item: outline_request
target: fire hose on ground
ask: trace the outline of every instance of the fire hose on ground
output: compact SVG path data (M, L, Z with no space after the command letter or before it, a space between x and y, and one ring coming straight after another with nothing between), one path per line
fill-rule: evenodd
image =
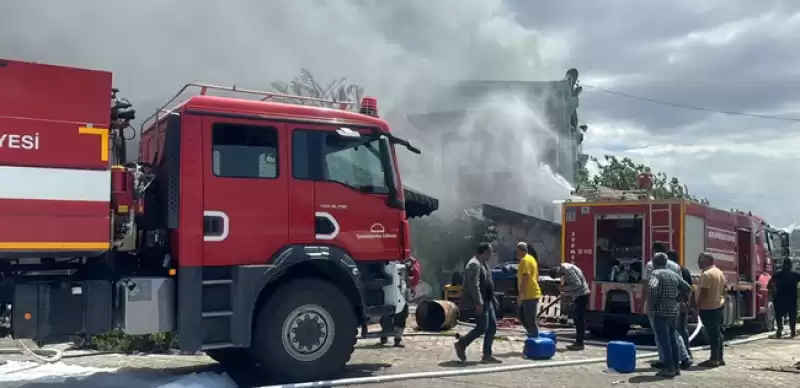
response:
M428 372L422 372L404 373L376 376L352 378L333 380L301 383L265 386L259 388L299 388L332 387L369 384L377 384L410 380L456 377L517 371L524 370L583 365L601 363L606 361L606 357L596 357L579 360L535 362L523 364L476 368L468 368L456 370ZM741 345L769 338L769 333L763 333L746 338L726 342L725 345ZM642 354L638 354L636 359L651 359L659 356L655 351ZM697 327L690 337L690 342L699 334L702 328L702 323L699 319ZM709 346L692 347L692 351L706 350Z
M409 380L452 377L508 372L531 369L535 369L592 364L606 362L605 356L580 360L537 362L523 364L463 369L455 371L446 371L403 373L386 375L290 384L265 386L259 388L299 388L328 387L384 383ZM18 348L12 349L0 349L0 354L23 354L42 363L55 363L65 357L63 351L46 349L31 349L21 341L14 341ZM471 326L469 324L457 322L457 312L452 313L452 307L442 301L431 301L442 308L443 319L440 328L446 330L445 327L453 328L457 325ZM768 334L765 333L738 340L728 341L726 345L740 345L768 338ZM403 336L454 336L454 333L432 333L408 333ZM698 324L689 339L690 343L700 334L702 327L702 322L698 318ZM657 353L651 352L637 355L637 359L648 359L658 357ZM498 330L523 334L524 330L507 328L498 328ZM692 350L703 350L709 348L706 346L692 348ZM544 310L556 303L558 298L543 309ZM639 349L650 350L654 347L640 347ZM601 345L607 345L598 341L591 341ZM453 324L453 316L456 317L455 323ZM95 355L93 352L86 355Z
M536 362L522 364L475 368L470 368L446 371L422 372L402 373L378 376L374 376L289 384L264 386L259 388L298 388L331 387L370 384L379 384L400 381L439 378L456 377L517 371L524 370L594 364L605 362L606 357L596 357L579 360ZM741 345L769 338L769 333L763 333L746 338L736 340L726 341L725 345ZM689 338L690 343L699 335L703 327L702 322L698 317L697 326ZM650 352L636 355L636 359L650 359L658 357L658 352ZM518 329L498 328L498 331L512 331L518 333L524 332ZM691 351L707 350L708 346L691 347ZM452 336L452 333L425 333L431 335ZM640 349L651 350L655 347L636 347ZM468 324L460 323L460 325L470 326ZM557 300L549 305L555 304Z
M61 360L64 356L63 350L53 349L32 349L26 345L22 340L15 340L14 343L17 348L10 348L0 349L0 355L5 354L21 354L38 362L46 364L49 363L55 363Z

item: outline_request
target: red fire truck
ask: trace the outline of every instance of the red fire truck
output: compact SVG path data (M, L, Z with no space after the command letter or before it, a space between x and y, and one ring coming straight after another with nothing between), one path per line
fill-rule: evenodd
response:
M176 333L181 351L203 351L223 363L249 364L281 380L315 380L331 377L345 366L353 350L359 326L364 337L378 337L384 333L366 333L366 321L400 312L404 305L400 262L411 255L407 217L427 215L439 205L434 199L403 191L395 151L396 144L417 153L421 151L391 133L388 124L377 116L377 100L365 97L358 112L341 109L346 103L190 83L135 131L129 124L135 114L129 102L116 97L109 72L0 59L0 306L0 322L13 337L46 343L122 329L127 334ZM125 144L135 135L141 136L137 162L126 161ZM207 92L216 88L256 99L209 96ZM201 91L179 104L173 104L191 86ZM304 99L334 108L275 101Z
M761 219L749 213L719 210L704 204L684 199L664 200L645 199L648 195L617 193L611 196L596 195L584 201L565 202L563 206L562 231L562 261L573 263L582 269L590 285L592 293L587 314L587 327L594 336L615 337L624 335L634 325L649 327L645 303L644 286L641 281L642 268L650 260L652 243L659 242L678 253L679 263L689 269L694 277L701 273L697 263L698 254L705 251L714 256L718 267L725 273L728 281L728 293L723 324L727 327L751 324L761 330L772 329L774 314L766 286L772 273L773 253L780 256L780 249L788 248L788 235L772 228Z

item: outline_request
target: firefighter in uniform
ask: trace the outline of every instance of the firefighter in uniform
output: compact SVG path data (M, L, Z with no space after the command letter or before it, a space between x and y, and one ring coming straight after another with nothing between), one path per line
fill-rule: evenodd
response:
M405 296L406 302L404 309L400 313L396 314L392 317L386 317L381 320L382 331L385 332L388 326L384 319L392 319L394 328L394 347L405 347L402 341L405 328L409 312L409 303L415 296L415 291L420 279L420 266L418 261L412 257L404 262L406 268L405 275L406 292ZM379 342L383 345L387 344L389 337L381 337Z

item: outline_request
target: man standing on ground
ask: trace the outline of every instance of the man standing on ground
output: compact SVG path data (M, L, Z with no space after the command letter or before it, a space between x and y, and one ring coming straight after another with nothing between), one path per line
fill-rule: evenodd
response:
M693 364L687 347L683 341L679 341L679 357L682 369L687 369ZM663 349L659 341L659 337L654 337L659 355L659 359L650 364L653 368L662 369L664 365ZM675 255L673 260L667 260L665 268L681 276L682 272L681 268L677 261L677 255ZM650 275L654 269L654 264L651 259L644 267L642 278L643 283L647 286ZM661 242L655 242L652 247L652 255L662 253L668 256L666 248ZM648 311L648 316L650 323L652 329L654 325L652 314Z
M528 253L529 247L525 242L518 242L516 250L516 256L518 260L518 271L517 275L518 293L517 302L519 318L529 337L538 337L539 333L538 322L538 307L539 301L542 295L538 280L539 276L538 264L535 257Z
M409 308L409 304L415 295L416 288L420 279L420 266L418 262L415 258L411 257L405 261L405 272L406 292L405 296L406 304L403 310L399 313L391 317L384 317L381 323L382 331L387 331L388 324L384 321L388 319L393 319L394 337L394 347L405 347L402 340L408 317ZM380 340L381 345L385 345L388 341L388 337L381 337Z
M691 291L691 287L675 272L666 268L668 260L666 253L658 252L653 257L653 270L650 274L647 286L648 300L648 310L651 316L654 334L663 354L663 367L656 376L671 378L680 374L680 359L679 340L677 330L677 320L679 316L679 304L685 301Z
M726 288L726 278L722 271L715 266L714 258L710 253L699 253L698 260L698 266L703 271L698 281L695 301L699 310L699 317L702 323L708 339L710 350L710 359L699 364L700 366L711 367L724 366L722 326L723 322Z
M563 284L561 293L562 297L571 298L572 302L572 317L576 330L576 339L573 345L566 346L568 350L584 350L585 326L585 313L587 309L590 295L590 289L583 273L580 268L570 263L565 262L551 270L551 276L555 278L563 277Z
M466 360L466 348L476 339L482 335L484 335L482 363L497 363L501 362L493 354L492 347L497 326L494 302L494 286L491 276L491 272L487 265L487 261L491 258L493 251L491 246L487 243L480 243L477 248L475 256L469 260L464 272L464 281L462 294L459 303L459 309L472 311L476 317L476 325L470 332L463 336L453 345L458 359L462 362Z
M681 369L687 369L694 360L691 353L688 326L688 315L689 305L688 301L680 304L680 313L678 321L678 333L683 344L681 362L682 360ZM690 285L694 284L690 271L682 265L681 268L681 278ZM673 262L678 263L679 259L676 251L672 250L667 252L668 259Z
M773 303L775 312L776 328L776 337L781 338L783 330L783 323L784 317L788 315L789 323L790 337L794 338L796 334L798 290L798 283L800 283L800 273L792 269L792 260L786 257L782 262L781 269L776 272L769 282L768 287L773 297Z

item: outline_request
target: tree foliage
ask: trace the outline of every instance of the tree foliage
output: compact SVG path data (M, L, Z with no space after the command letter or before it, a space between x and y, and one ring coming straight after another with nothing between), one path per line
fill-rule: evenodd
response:
M347 77L342 77L331 81L323 85L318 82L309 69L302 68L299 75L295 76L289 81L277 81L270 83L274 90L279 93L303 97L309 97L321 99L332 100L340 102L351 102L355 104L350 106L356 110L364 93L364 88L360 86L347 83ZM300 104L320 106L326 106L330 105L323 102L310 100L286 98L285 101Z
M681 183L677 177L670 177L664 172L652 172L650 168L643 164L638 164L629 158L618 158L612 155L605 155L602 160L581 153L577 165L577 184L582 185L602 186L616 190L637 190L637 178L641 173L648 172L652 173L652 195L659 199L686 198L694 200L699 200L690 193L687 185ZM590 162L596 168L599 173L590 176L588 166Z

